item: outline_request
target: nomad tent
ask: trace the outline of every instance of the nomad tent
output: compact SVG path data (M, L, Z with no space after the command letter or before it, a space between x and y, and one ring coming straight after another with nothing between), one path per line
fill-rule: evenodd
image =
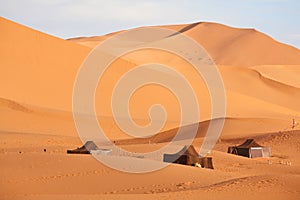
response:
M255 142L254 139L247 139L244 143L238 146L232 146L228 147L228 153L234 154L242 156L251 158L262 157L270 157L271 155L271 149L268 147L264 147Z
M112 150L110 149L102 149L98 148L96 144L92 141L87 141L82 147L72 150L67 150L67 153L70 154L96 154L107 155L111 154Z
M92 141L87 141L82 147L72 150L67 150L67 153L70 154L90 154L90 151L93 150L97 150L99 149L96 144Z
M177 153L173 154L164 154L163 156L163 160L164 162L168 162L180 164L194 166L198 166L196 165L200 164L202 168L208 168L213 169L212 158L210 157L200 157L200 156L197 152L192 145L190 146L186 146L181 150Z

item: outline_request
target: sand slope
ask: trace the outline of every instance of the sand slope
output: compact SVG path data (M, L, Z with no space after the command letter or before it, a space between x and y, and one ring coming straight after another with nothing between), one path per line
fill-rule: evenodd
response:
M0 24L1 28L0 37L0 41L1 45L0 50L0 89L1 93L0 96L8 99L15 100L24 103L45 107L51 107L63 110L70 110L72 101L71 97L73 85L77 70L90 49L80 45L57 38L23 26L0 17Z

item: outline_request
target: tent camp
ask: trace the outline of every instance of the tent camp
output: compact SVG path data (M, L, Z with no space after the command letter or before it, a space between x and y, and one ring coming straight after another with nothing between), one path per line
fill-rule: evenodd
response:
M262 157L270 157L271 155L271 149L268 147L264 147L255 142L254 139L247 139L244 143L238 146L232 146L228 147L228 153L234 154L242 156L251 158Z
M210 157L200 157L200 156L192 145L190 146L184 146L184 148L177 153L173 154L164 154L163 157L163 161L166 162L181 164L186 165L194 166L198 164L200 164L202 168L208 168L213 169L212 158Z
M90 154L90 151L93 150L99 150L99 149L96 144L92 141L87 141L82 147L72 150L67 150L67 153L70 154Z

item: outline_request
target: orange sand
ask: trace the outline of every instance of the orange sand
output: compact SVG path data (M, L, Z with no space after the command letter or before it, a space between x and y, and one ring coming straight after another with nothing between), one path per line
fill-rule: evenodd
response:
M225 126L220 139L211 154L216 170L209 170L177 165L172 165L162 170L145 174L128 174L113 170L99 163L91 155L66 155L66 150L82 145L77 135L71 112L73 86L77 71L85 58L94 46L114 34L89 38L78 38L67 40L59 39L4 19L0 18L0 132L0 177L0 199L141 199L167 199L171 198L188 199L232 199L240 196L246 199L300 199L299 185L300 165L299 153L300 149L299 125L291 132L292 120L300 121L300 50L278 42L254 29L239 29L213 23L203 23L188 25L160 26L180 31L191 37L205 47L217 64L225 84L227 99L227 110ZM101 95L108 96L97 105L98 118L101 124L109 133L108 137L114 140L130 138L117 128L110 114L109 108L100 107L109 103L110 90L120 75L133 67L155 58L160 62L171 65L192 80L196 77L187 64L180 60L170 61L170 55L158 52L151 54L145 50L121 58L112 65L114 76L108 75L102 80L105 86L100 87L95 98L99 100ZM132 104L132 115L135 121L141 124L148 123L146 110L153 102L160 101L167 104L168 120L163 130L156 137L156 146L164 145L173 134L178 122L179 110L175 100L164 102L168 94L164 94L161 88L149 87L134 96ZM260 144L272 147L273 157L266 159L249 159L227 154L227 146L241 143L244 138L255 137ZM191 81L192 86L199 88L202 94L197 94L204 106L201 111L200 130L193 144L199 147L203 140L203 136L210 119L209 97L203 82ZM124 148L142 151L152 148L151 144L133 144L123 143ZM156 94L160 94L151 99Z

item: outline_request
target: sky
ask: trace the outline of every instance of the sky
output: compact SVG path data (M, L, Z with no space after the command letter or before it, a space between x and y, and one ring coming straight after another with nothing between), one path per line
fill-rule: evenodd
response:
M300 0L146 0L57 0L0 0L0 15L6 18L38 30L61 38L68 38L82 36L104 35L111 32L143 26L156 25L179 24L184 24L198 22L216 22L235 27L248 28L254 28L280 41L294 46L300 49Z

